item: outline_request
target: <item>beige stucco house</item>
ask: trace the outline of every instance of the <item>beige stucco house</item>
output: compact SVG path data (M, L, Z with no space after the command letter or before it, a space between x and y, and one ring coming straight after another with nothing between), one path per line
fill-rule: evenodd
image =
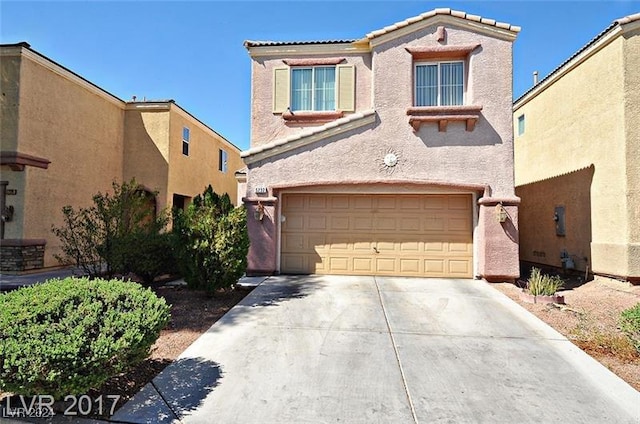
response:
M514 102L516 194L522 199L520 211L521 258L524 262L571 269L640 282L640 13L615 21L586 45Z
M1 180L0 205L3 212L1 247L3 271L18 271L58 265L53 255L59 251L58 241L51 232L52 225L61 225L63 205L88 206L94 193L110 191L112 181L127 181L134 177L146 190L158 192L156 203L158 210L183 205L210 184L219 193L228 193L234 201L237 196L237 184L233 173L243 166L238 148L171 100L126 102L39 53L25 43L0 46L0 65L2 88L0 100Z
M518 199L514 194L511 108L512 104L512 45L520 28L511 25L449 9L437 9L367 34L357 40L291 42L245 41L252 63L252 95L251 148L241 153L247 166L245 203L248 208L250 241L249 274L294 273L390 275L468 278L481 277L494 281L518 278Z

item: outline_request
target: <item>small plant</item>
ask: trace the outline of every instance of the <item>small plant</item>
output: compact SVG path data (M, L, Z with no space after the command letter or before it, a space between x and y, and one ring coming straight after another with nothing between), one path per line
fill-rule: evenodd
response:
M189 287L207 290L214 295L216 289L232 287L246 270L249 241L247 230L246 211L244 207L234 208L227 194L218 196L209 185L202 194L195 197L192 204L184 211L176 210L173 230L177 255L182 272Z
M0 389L22 395L48 394L58 399L66 395L79 395L99 386L109 378L136 364L147 356L150 348L169 319L169 308L164 300L156 296L152 291L132 282L69 277L63 280L53 280L0 295Z
M620 321L620 328L629 338L639 353L640 351L640 302L634 306L621 312L619 323Z
M531 295L537 296L541 295L546 296L553 296L557 291L562 289L564 285L563 280L558 276L552 276L543 274L539 268L533 267L529 278L527 282L526 289Z

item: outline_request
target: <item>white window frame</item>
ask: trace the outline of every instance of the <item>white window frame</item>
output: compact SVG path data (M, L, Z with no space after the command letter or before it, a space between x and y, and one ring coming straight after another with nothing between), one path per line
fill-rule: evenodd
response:
M517 124L518 124L517 130L518 132L518 136L520 136L524 134L525 133L526 123L525 118L525 114L520 114L522 115L518 116Z
M318 65L316 66L296 66L290 68L289 85L289 101L291 110L294 112L316 112L331 111L329 110L318 110L314 109L315 105L315 94L316 90L315 83L315 70L319 68L332 68L334 71L334 103L332 111L336 111L338 100L338 82L337 67L334 65ZM293 99L293 89L294 83L293 74L294 70L306 70L311 68L312 72L311 81L312 81L311 96L311 103L312 109L299 109L295 110L291 108L291 104Z
M226 173L228 169L228 155L227 151L221 148L219 150L219 154L218 158L219 160L219 164L218 168L220 172Z
M437 74L437 105L431 105L437 107L442 106L441 101L441 64L452 63L462 63L462 101L461 105L466 105L466 99L467 86L466 77L466 65L464 60L448 60L446 61L420 61L414 62L413 85L413 102L414 106L418 106L417 104L418 92L416 75L418 66L431 65L437 65L438 69Z
M189 156L190 152L190 130L188 127L184 126L182 132L182 152L184 156ZM187 136L185 139L185 129L186 131ZM186 146L186 154L185 151L185 144Z

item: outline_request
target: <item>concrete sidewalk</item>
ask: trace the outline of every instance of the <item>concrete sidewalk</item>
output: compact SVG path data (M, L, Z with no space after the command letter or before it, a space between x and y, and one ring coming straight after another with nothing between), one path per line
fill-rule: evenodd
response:
M299 423L310 422L385 423L468 422L505 423L593 423L597 422L634 423L640 422L640 394L555 331L483 281L363 277L306 276L302 277L271 277L236 306L111 418L115 421L132 423L163 422L206 423Z
M19 274L12 274L0 273L0 291L6 291L43 282L50 279L58 278L62 279L71 276L80 276L84 275L83 271L74 267L68 267L51 270L41 271Z

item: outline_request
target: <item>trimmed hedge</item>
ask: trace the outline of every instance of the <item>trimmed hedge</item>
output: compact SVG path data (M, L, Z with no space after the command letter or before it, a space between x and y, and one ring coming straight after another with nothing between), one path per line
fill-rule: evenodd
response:
M635 306L623 311L620 316L620 327L622 331L626 333L631 340L636 349L640 352L640 303L635 305Z
M157 297L151 290L142 288L139 284L117 280L93 280L72 277L61 280L53 280L0 295L0 386L2 390L24 395L49 394L59 399L67 395L78 395L100 386L109 378L123 371L147 357L150 348L169 319L169 308L164 299Z

